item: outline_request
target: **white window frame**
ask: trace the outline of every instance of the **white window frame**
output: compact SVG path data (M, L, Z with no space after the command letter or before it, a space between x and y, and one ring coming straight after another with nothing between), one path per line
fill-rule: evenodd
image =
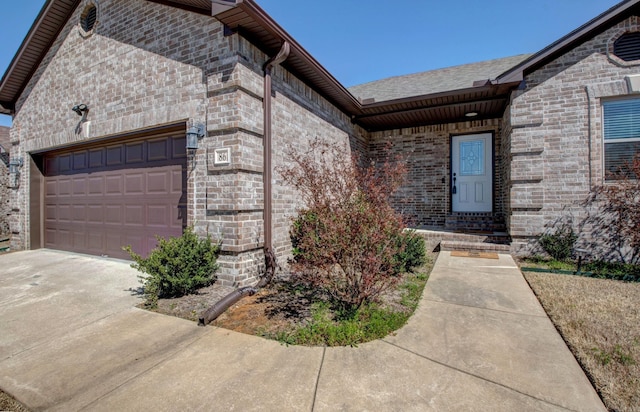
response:
M634 123L640 125L640 95L627 95L623 96L620 96L616 98L603 100L601 101L602 117L602 162L604 173L604 181L614 181L616 180L608 177L609 170L606 161L606 144L625 143L631 143L640 142L640 130L638 133L637 137L627 137L611 139L607 139L605 133L606 133L607 119L605 115L605 105L617 102L633 100L637 101L638 106L637 115L638 120L634 119Z

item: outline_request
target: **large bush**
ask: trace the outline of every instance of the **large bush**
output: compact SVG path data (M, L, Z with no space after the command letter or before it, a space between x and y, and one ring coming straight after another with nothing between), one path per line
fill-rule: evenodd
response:
M130 246L124 248L131 256L134 261L131 266L145 274L140 276L148 306L153 307L157 304L157 298L176 297L195 292L199 288L210 285L216 280L215 273L218 267L216 262L219 251L219 245L213 242L209 236L202 239L194 233L192 228L186 228L182 236L168 239L158 237L158 246L145 258L133 252Z
M315 140L306 152L287 152L292 162L289 166L277 168L284 180L298 190L306 204L306 208L300 211L293 223L291 231L294 258L292 268L294 277L312 286L322 288L338 303L345 307L353 309L373 300L399 280L398 256L405 249L405 242L400 241L405 224L402 217L390 205L389 198L400 186L406 174L405 163L396 158L378 165L372 163L365 167L357 156L348 156L346 148Z

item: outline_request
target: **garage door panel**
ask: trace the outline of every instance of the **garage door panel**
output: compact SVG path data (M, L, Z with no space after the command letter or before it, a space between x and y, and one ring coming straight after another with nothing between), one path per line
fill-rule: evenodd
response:
M162 170L164 171L153 171L147 172L146 177L146 194L166 194L168 195L171 191L171 171Z
M122 221L122 204L106 204L104 208L104 223L108 225L121 225Z
M87 242L88 248L91 252L96 253L101 253L105 250L104 245L105 247L104 240L104 233L100 232L90 231L87 234Z
M145 256L156 245L155 234L165 237L180 236L186 223L186 158L175 145L176 140L184 143L184 137L174 138L161 137L142 141L113 144L85 149L70 149L68 153L51 153L44 156L46 172L45 179L45 245L52 248L124 258L131 258L121 247L130 244L135 252ZM74 171L63 171L67 164L72 164Z
M104 237L105 243L105 250L109 251L108 255L114 257L128 257L127 253L121 250L123 246L129 245L124 238L121 233L105 233Z
M57 196L57 181L47 181L45 185L45 197L53 197Z
M103 206L102 204L89 204L86 208L86 220L88 224L100 224L104 223L104 219Z
M181 194L183 189L181 188L186 187L186 182L183 180L187 179L185 174L184 177L182 172L178 170L173 170L171 176L171 193L174 194Z
M86 195L87 177L85 176L81 176L72 179L72 187L73 195L75 196L82 195Z
M55 205L46 205L44 209L44 215L45 221L50 222L55 222L57 219L57 206Z
M126 163L129 164L141 163L145 161L144 154L144 142L136 142L138 143L129 144L125 145L125 155Z
M171 229L175 230L186 226L187 218L187 209L186 205L184 206L180 206L170 209L171 215L172 213L171 220Z
M75 230L71 232L72 241L72 245L74 250L81 250L85 248L86 248L86 236L84 231L79 230Z
M87 179L87 194L93 196L103 196L105 190L105 186L104 184L105 180L105 176L89 176Z
M105 188L104 195L115 195L119 196L122 195L124 185L123 184L123 176L120 174L109 174L105 176Z
M87 168L88 162L87 155L87 151L81 151L77 152L73 152L73 169L76 170L82 170Z
M106 166L119 166L124 163L123 154L123 149L121 145L114 146L110 146L106 148Z
M138 227L143 225L145 221L144 210L144 205L125 205L124 208L125 215L124 222L125 225L130 226Z
M76 204L72 205L72 211L73 221L76 222L80 222L84 223L86 220L86 205L84 204Z
M67 204L61 204L63 205L58 205L57 218L57 220L61 223L67 223L71 221L71 215L72 217L71 209L71 205Z
M148 141L148 160L153 161L169 160L169 139L154 139Z
M144 174L140 172L135 172L125 175L124 180L125 178L125 188L124 195L133 195L137 196L144 195Z
M171 157L175 159L180 158L186 158L186 137L182 136L180 137L175 137L170 139L171 143Z
M105 150L104 148L101 148L97 149L89 150L89 168L101 168L105 166L105 156L104 154Z
M170 207L167 205L147 205L147 225L154 227L164 227L171 220L171 216Z
M132 250L136 253L140 254L144 254L144 251L147 250L147 244L146 237L131 233L129 234L125 234L122 236L118 236L116 241L115 237L109 239L112 239L111 247L115 247L117 245L127 246L131 246Z
M69 231L64 229L58 229L56 232L56 244L61 246L60 247L66 250L72 250L71 235Z
M46 247L51 247L56 245L57 243L57 239L56 234L57 230L55 229L45 229L45 243Z
M59 171L60 173L64 173L72 170L71 155L72 154L68 154L66 155L60 156L58 163Z
M60 178L58 179L57 188L57 195L60 196L67 196L71 195L71 179L67 177L63 177L65 178Z
M45 173L49 175L54 175L59 173L58 162L58 157L55 157L51 158L46 158L44 161L44 165Z

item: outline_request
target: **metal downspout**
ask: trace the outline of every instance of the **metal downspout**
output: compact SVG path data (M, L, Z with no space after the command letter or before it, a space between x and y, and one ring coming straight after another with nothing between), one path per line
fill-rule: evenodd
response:
M276 267L272 244L272 181L271 124L271 94L272 90L271 79L271 69L286 60L290 52L290 46L288 42L284 42L278 54L266 62L263 67L264 73L264 96L263 101L264 123L263 141L264 149L263 175L264 197L264 245L266 269L265 275L255 287L243 287L232 292L206 311L199 319L198 326L205 326L214 320L234 304L244 297L253 295L258 292L258 288L264 287L271 281Z
M263 126L263 145L264 149L263 156L263 177L264 199L264 244L265 252L273 251L272 212L272 132L271 134L272 117L271 108L272 92L271 71L273 67L283 62L288 58L290 51L290 44L285 41L277 55L268 60L263 66L264 74L264 87L263 110L264 117Z

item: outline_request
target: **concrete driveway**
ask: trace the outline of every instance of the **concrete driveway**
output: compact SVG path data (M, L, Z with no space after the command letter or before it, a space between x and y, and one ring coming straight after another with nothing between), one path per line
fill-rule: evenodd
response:
M441 252L416 315L396 335L355 348L287 347L272 341L213 327L200 328L195 323L137 309L138 274L125 262L44 250L0 254L0 387L34 410L204 410L330 411L339 410L490 410L494 411L551 410L605 411L591 385L531 292L510 256L502 254L498 260L451 257L449 252Z

